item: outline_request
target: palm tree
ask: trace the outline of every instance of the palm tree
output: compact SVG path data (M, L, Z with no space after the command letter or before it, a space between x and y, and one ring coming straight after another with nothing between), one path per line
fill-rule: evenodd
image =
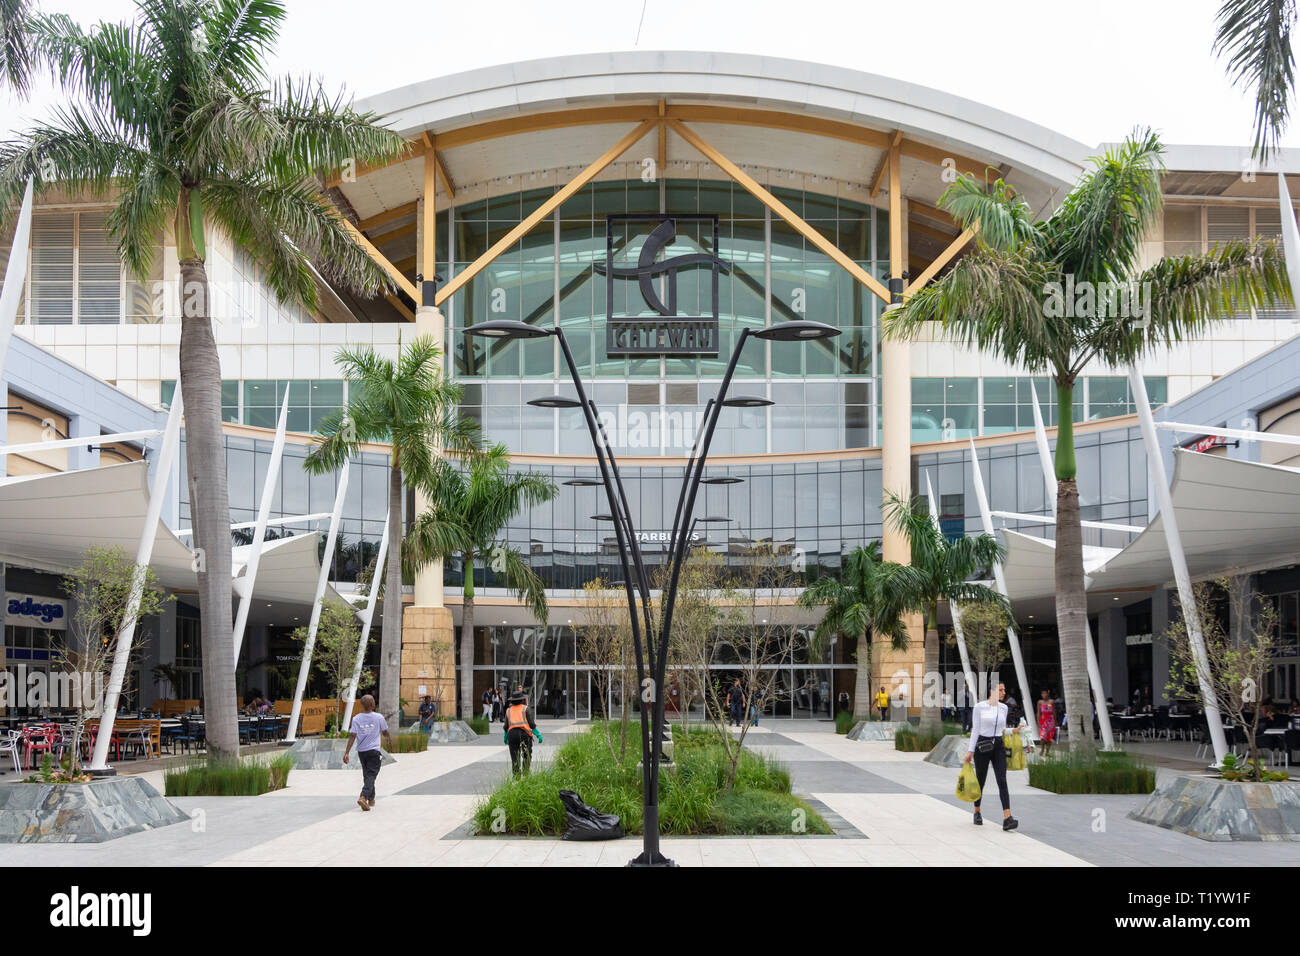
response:
M976 602L1005 606L1005 600L1000 593L982 584L971 582L972 577L985 572L1004 556L1002 547L993 536L982 534L972 537L962 536L951 540L942 533L931 516L890 491L886 501L886 520L905 536L910 546L911 564L899 572L895 585L906 595L901 599L925 615L924 670L927 679L940 673L938 621L939 603L947 603L955 615L955 603ZM922 727L938 727L941 717L941 700L922 688Z
M535 618L544 625L548 611L544 584L523 555L500 538L508 523L526 508L552 500L559 491L550 477L535 472L509 472L509 453L504 445L498 444L464 462L464 468L444 467L430 472L420 486L429 503L428 509L417 517L409 535L405 557L412 572L433 560L450 560L458 553L463 563L464 589L460 651L461 683L459 701L461 715L473 714L473 667L474 576L476 560L483 559L503 585L530 608ZM452 541L446 528L463 529L467 537L461 542Z
M882 561L879 541L867 545L857 547L847 555L839 575L820 577L812 581L799 596L798 605L806 607L825 606L825 613L814 631L810 649L814 657L820 657L829 638L836 635L852 636L857 639L857 664L853 705L855 719L869 719L871 714L872 684L872 640L877 635L887 637L893 650L904 651L910 645L905 617L915 609L907 601L907 593L895 584L902 566L894 562Z
M57 187L113 199L106 226L116 236L122 261L138 277L148 276L165 225L174 228L181 276L180 380L185 410L187 465L199 581L208 747L214 758L233 757L238 751L231 610L230 516L220 406L220 366L212 329L205 242L209 226L223 232L259 265L262 279L281 300L315 310L318 298L317 275L366 297L389 287L389 280L350 235L340 214L321 194L314 173L350 162L380 161L402 154L408 144L311 82L271 81L265 65L286 12L275 0L140 0L134 23L103 23L87 32L65 15L35 16L29 20L35 59L51 67L70 98L51 119L0 147L0 216L11 209L31 176L38 190Z
M1035 222L1027 205L1000 178L989 187L966 175L951 185L939 201L963 227L977 227L977 249L884 319L885 335L912 338L935 325L952 340L990 353L1033 374L1051 374L1055 382L1058 410L1055 472L1058 483L1055 566L1057 621L1067 713L1089 713L1089 685L1086 664L1087 627L1079 504L1073 436L1073 388L1078 377L1094 359L1125 368L1151 350L1199 336L1214 322L1253 307L1264 308L1291 301L1283 257L1275 243L1260 241L1222 243L1207 253L1165 258L1146 269L1139 268L1140 244L1161 211L1162 147L1155 133L1139 131L1092 162L1092 166L1051 217ZM1070 721L1071 750L1094 747L1088 720ZM1077 301L1063 303L1061 289L1077 292Z
M388 547L385 570L378 708L390 724L398 726L402 616L402 507L404 486L437 470L442 461L436 449L473 453L478 443L476 422L454 416L462 393L459 387L445 380L440 367L441 351L427 335L400 349L397 361L384 358L368 346L339 350L334 363L350 383L348 405L322 422L318 443L305 460L304 467L311 475L337 472L369 442L391 442L388 500ZM444 539L456 544L462 538L445 525L435 530Z
M0 75L17 94L24 95L30 90L31 54L28 22L34 10L33 0L0 0Z
M1295 0L1225 0L1218 13L1214 52L1227 58L1227 70L1234 83L1255 90L1255 111L1253 155L1265 161L1270 150L1276 149L1289 117L1289 109L1295 81L1291 34L1296 22Z

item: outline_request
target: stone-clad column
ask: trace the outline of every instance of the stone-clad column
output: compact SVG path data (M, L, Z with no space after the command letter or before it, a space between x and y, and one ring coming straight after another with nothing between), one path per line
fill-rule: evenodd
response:
M456 705L454 655L455 628L451 612L444 606L442 561L436 561L419 570L414 581L414 604L405 608L403 617L400 695L407 703L407 716L414 716L422 697L421 689L439 703L439 714L454 714ZM432 305L434 281L424 281L422 296L429 304L419 306L416 316L416 335L432 337L439 348L445 350L444 317L440 310ZM418 489L414 498L417 512L423 511L428 503Z

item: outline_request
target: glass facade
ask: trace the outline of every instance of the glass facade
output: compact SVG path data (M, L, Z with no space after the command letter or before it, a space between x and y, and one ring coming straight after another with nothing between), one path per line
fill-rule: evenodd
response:
M387 513L389 470L389 456L384 454L365 452L352 460L336 548L333 581L351 584L378 551ZM286 442L270 514L270 518L332 512L337 485L335 475L309 476L302 464L311 447ZM228 483L232 524L256 521L273 441L227 435L225 439ZM313 523L269 526L265 538L271 540L318 528L323 532L328 529L328 518ZM188 481L180 481L180 526L191 527ZM180 475L186 475L185 444L182 439ZM248 543L250 531L233 533L243 537L235 543Z
M841 327L842 335L830 342L768 344L752 338L740 358L734 391L773 397L777 407L748 414L743 436L735 427L720 435L716 453L829 450L873 445L878 305L874 296L740 187L729 182L676 174L667 181L617 180L588 184L463 288L447 303L455 376L466 389L463 413L480 421L489 438L525 453L588 454L587 438L578 414L529 408L528 399L572 388L554 340L491 341L464 336L464 327L491 318L562 327L580 373L604 412L617 450L633 454L678 455L690 448L698 413L717 386L740 331L792 319L813 319ZM598 269L611 246L617 261L635 257L645 239L641 224L617 222L607 237L607 216L658 212L718 216L717 249L710 223L682 219L664 255L715 253L731 267L719 277L719 356L607 358L605 348L607 301L612 293L617 315L649 315L634 279L608 278ZM798 190L774 188L775 194L874 275L884 275L876 234L887 231L887 214L869 205ZM534 189L458 206L439 220L439 237L447 228L453 276L550 195L551 189ZM680 314L709 314L713 303L709 269L678 271L676 295Z
M1049 376L1030 377L984 377L912 378L912 439L914 443L957 440L974 436L1006 433L1034 428L1032 404L1036 394L1044 425L1051 428L1058 424L1056 388ZM1079 422L1135 413L1136 409L1126 376L1088 376L1076 381L1073 393L1073 420ZM1167 402L1167 377L1145 376L1149 400L1154 408Z

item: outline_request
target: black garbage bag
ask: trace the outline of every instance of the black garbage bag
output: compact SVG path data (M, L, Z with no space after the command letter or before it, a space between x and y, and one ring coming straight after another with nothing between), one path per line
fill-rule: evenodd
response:
M560 790L559 796L564 806L568 827L562 838L566 840L583 841L596 841L622 838L625 834L620 818L614 814L604 814L585 804L576 792L569 790Z

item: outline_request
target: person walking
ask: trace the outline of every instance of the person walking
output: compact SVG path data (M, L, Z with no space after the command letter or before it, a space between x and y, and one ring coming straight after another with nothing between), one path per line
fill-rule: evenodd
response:
M1054 701L1049 696L1049 692L1045 689L1041 693L1038 705L1039 738L1042 745L1044 756L1048 755L1056 736L1057 727Z
M880 712L880 718L883 722L888 720L889 698L886 688L882 685L875 697L875 706Z
M360 700L363 712L353 716L348 740L343 757L343 763L349 763L351 750L355 744L363 775L363 786L357 802L363 811L372 810L375 804L375 783L381 764L380 737L391 747L391 738L388 726L383 716L375 711L375 698L367 693Z
M728 690L727 699L730 721L735 726L740 726L744 709L744 695L739 678L735 678L732 685Z
M535 718L529 706L527 695L520 690L512 694L505 712L503 742L508 744L513 775L527 774L530 770L533 738L540 744L543 738L536 726Z
M493 717L492 689L485 689L481 696L482 714L483 718L491 722Z
M982 796L990 763L993 768L1003 812L1003 830L1008 831L1018 828L1018 822L1011 814L1009 794L1006 776L1007 763L1002 734L1007 727L1008 707L999 701L999 685L993 685L987 700L976 703L972 716L972 727L968 750L963 762L974 762L976 775ZM982 826L981 801L975 801L973 824Z
M491 718L492 722L504 719L504 712L503 695L497 688L493 688L492 692L491 703L492 709Z

